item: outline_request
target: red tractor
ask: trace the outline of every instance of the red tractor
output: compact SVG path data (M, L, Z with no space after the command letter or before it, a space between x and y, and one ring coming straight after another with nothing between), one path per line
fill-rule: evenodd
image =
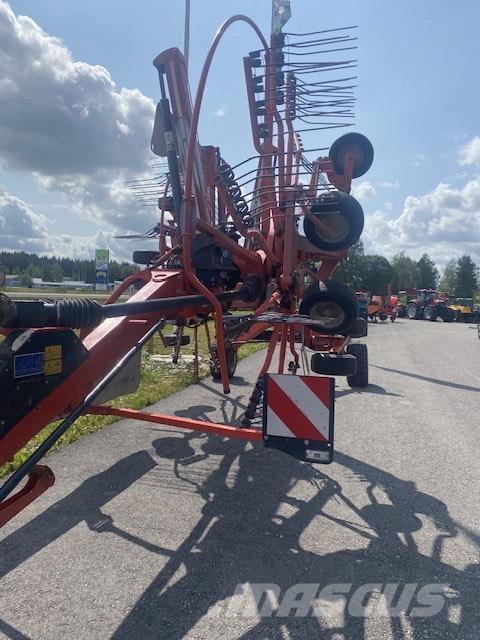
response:
M439 317L445 322L453 322L455 319L455 313L447 304L445 299L439 298L435 290L420 289L422 290L417 290L416 297L408 302L406 309L406 314L409 319L423 319L431 321L436 321Z

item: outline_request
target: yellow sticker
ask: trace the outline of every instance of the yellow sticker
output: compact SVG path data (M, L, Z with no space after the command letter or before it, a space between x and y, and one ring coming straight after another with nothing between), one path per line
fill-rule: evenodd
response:
M44 350L44 359L45 361L54 359L58 359L62 357L62 346L60 345L49 345L51 346L46 346Z
M58 374L62 372L62 359L51 359L49 360L45 360L44 365L44 369L45 375L51 375Z

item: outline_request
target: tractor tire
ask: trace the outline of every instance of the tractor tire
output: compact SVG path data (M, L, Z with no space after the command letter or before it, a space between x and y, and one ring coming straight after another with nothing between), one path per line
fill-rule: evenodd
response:
M402 318L406 317L406 308L403 306L399 306L401 307L397 307L397 316L398 318Z
M455 318L455 311L449 308L445 308L442 313L442 318L443 322L445 322L449 323L454 322Z
M424 308L423 316L425 320L432 321L436 321L438 317L438 313L436 308L431 305L429 305Z
M160 256L159 252L153 251L134 251L133 254L132 259L135 264L148 265L154 260Z
M238 361L237 353L237 349L233 347L226 348L227 372L229 379L233 378L235 373ZM220 381L221 379L221 373L217 355L215 348L213 356L213 361L210 365L210 372L212 376L213 380Z
M314 283L305 289L299 308L299 313L319 320L320 324L311 327L316 331L326 334L339 334L349 329L357 317L358 310L356 295L350 288L341 282L330 279Z
M406 314L409 319L419 320L420 316L420 311L418 307L413 303L409 303L406 309Z
M311 358L311 368L314 373L332 376L351 376L355 374L357 364L354 356L349 354L333 355L321 353L314 353Z
M457 310L455 313L455 321L458 323L463 323L463 316L462 312Z
M364 387L368 386L369 381L368 358L368 349L367 345L359 343L353 343L347 346L347 353L355 357L356 361L356 373L347 377L347 382L350 387Z
M320 250L335 251L346 249L350 247L359 239L364 227L364 213L360 204L352 195L339 191L333 191L322 193L309 208L310 213L317 216L319 220L327 226L329 233L323 233L307 215L304 220L304 232L309 242Z
M383 312L379 312L378 315L378 319L383 322L385 322L388 318L388 317L387 313Z
M347 331L342 332L342 335L347 336L353 338L358 338L367 336L368 332L368 323L364 318L358 317L352 324Z
M342 175L344 168L344 161L346 153L351 152L355 154L356 158L352 174L352 178L358 178L365 174L369 169L373 163L374 155L373 147L369 139L365 136L361 134L352 132L344 135L337 139L331 146L329 152L329 157L332 161L337 174Z

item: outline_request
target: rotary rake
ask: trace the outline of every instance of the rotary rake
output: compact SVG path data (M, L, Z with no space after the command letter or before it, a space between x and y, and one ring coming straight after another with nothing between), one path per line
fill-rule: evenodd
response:
M176 47L162 52L153 62L159 76L160 96L150 145L165 173L129 183L143 205L158 200L159 222L151 231L133 237L158 239L158 251L134 253L134 260L147 266L123 282L102 306L91 299L15 302L0 293L0 328L5 337L0 346L0 465L7 462L46 425L60 419L60 424L0 489L0 525L6 522L55 482L51 469L37 463L79 416L85 413L128 417L259 442L309 462L330 463L333 456L333 378L327 376L344 374L353 386L367 383L366 347L349 342L364 333L364 320L358 319L355 293L330 277L337 264L347 258L348 248L360 238L364 221L361 205L350 194L351 180L365 174L373 161L373 149L368 139L357 133L345 133L328 148L303 146L303 135L352 125L353 108L355 27L293 35L283 30L288 2L275 0L270 41L249 17L236 14L218 29L206 58L192 105L184 56ZM174 359L187 341L184 327L206 331L211 357L211 372L228 395L236 365L238 348L252 340L264 339L269 346L241 424L229 425L110 407L105 402L138 387L141 348L167 324L174 324L174 333L165 340L174 347ZM245 80L255 154L232 167L218 147L200 145L197 130L205 84L219 42L232 24L240 22L257 34L260 48L244 57ZM309 374L306 348L313 350L310 367L320 376L296 375L302 361ZM117 300L132 284L138 289L125 303ZM262 427L252 424L263 401ZM276 374L268 374L277 350ZM333 60L340 52L344 60Z

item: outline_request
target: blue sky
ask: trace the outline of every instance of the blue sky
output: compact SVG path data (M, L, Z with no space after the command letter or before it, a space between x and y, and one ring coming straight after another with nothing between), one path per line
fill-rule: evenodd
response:
M427 250L440 264L467 251L480 262L480 133L479 118L478 25L480 21L480 3L467 0L457 2L353 0L332 3L310 0L291 0L293 16L286 29L300 32L350 25L359 25L358 82L355 130L365 133L373 142L376 155L372 170L358 182L355 193L363 204L367 219L365 238L367 249L389 256L402 249L417 257ZM29 16L45 33L60 39L65 49L71 51L71 61L104 66L115 84L104 99L108 102L124 87L142 94L125 96L131 117L126 126L145 120L145 132L138 124L137 146L128 148L132 163L115 160L100 145L111 139L92 134L92 142L81 140L86 163L74 167L66 157L64 174L47 153L59 154L58 146L47 145L43 157L33 162L28 140L20 135L25 154L0 144L0 187L10 208L19 201L29 210L21 214L33 223L31 248L40 251L88 254L90 244L109 242L113 251L127 256L125 245L109 240L115 230L144 230L155 217L155 210L126 210L127 202L115 203L120 191L105 187L107 182L138 176L143 171L140 145L148 146L148 99L157 100L158 88L152 60L162 49L183 44L183 0L166 0L131 2L96 1L20 0L9 3L16 16ZM218 50L205 98L200 130L201 143L220 145L225 157L235 163L252 153L241 57L259 45L245 25L234 26ZM206 50L219 23L236 12L252 16L266 34L270 31L270 0L192 0L190 73L193 92ZM22 86L27 93L34 77L36 50L27 38L31 28L23 23L25 54L33 75ZM306 146L330 146L336 132L327 131L307 139ZM36 143L37 150L49 135L56 136L54 122L43 128L41 116L37 118L44 135ZM54 55L44 56L50 67L65 64L59 45ZM14 57L7 70L14 83L22 72ZM82 98L88 106L90 81L78 79ZM74 156L79 138L68 152ZM0 113L0 131L7 126ZM88 169L88 154L96 160ZM75 77L68 89L75 93ZM12 238L4 246L16 248ZM97 156L95 137L100 148Z

